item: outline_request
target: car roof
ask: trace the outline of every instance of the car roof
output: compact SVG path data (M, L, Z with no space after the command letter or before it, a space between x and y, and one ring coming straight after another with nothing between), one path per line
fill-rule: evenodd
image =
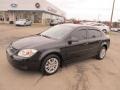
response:
M74 28L73 31L76 30L78 29L76 28L81 28L81 30L85 28L89 28L89 30L94 30L92 29L100 31L101 33L105 35L105 33L101 31L98 27L94 26L87 25L75 24L63 24L61 25L69 26L73 28Z
M95 29L99 30L100 29L94 26L88 25L77 24L73 24L71 23L69 24L62 24L63 26L67 26L75 28L75 29L80 28L86 28Z

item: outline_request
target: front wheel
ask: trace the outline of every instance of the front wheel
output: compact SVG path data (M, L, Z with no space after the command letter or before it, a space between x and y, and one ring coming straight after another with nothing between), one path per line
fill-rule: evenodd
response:
M104 47L102 47L99 52L97 56L95 57L100 60L104 59L105 55L106 57L106 53L107 49Z
M55 71L56 73L60 65L60 58L56 55L48 55L43 61L42 66L41 64L41 69L44 74L51 75L55 73Z

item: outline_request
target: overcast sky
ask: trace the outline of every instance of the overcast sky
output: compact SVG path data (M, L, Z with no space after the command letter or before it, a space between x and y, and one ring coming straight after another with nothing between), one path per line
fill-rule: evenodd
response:
M47 0L62 10L64 10L66 14L67 19L68 18L72 18L81 19L93 20L97 19L105 21L103 20L110 20L111 11L113 0ZM116 0L115 7L114 17L113 20L115 21L119 19L120 19L120 0Z

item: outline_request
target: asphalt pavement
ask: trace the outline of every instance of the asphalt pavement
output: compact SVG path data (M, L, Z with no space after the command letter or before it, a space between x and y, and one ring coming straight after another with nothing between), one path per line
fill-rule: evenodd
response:
M65 66L58 71L58 72L53 75L49 76L44 76L38 71L25 71L19 70L11 66L8 62L6 56L6 49L9 44L13 41L23 37L36 34L41 32L50 27L48 27L36 25L34 25L31 27L17 27L13 25L1 24L0 25L0 90L120 90L120 33L114 32L116 33L110 33L111 40L111 44L106 56L104 60L100 61L95 59L96 58L90 58L86 60L81 61Z

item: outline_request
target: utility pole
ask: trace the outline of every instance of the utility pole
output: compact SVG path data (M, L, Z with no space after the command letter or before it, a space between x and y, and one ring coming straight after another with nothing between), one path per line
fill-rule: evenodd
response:
M115 0L113 0L112 10L111 15L110 24L109 28L110 26L110 30L112 28L112 24L114 11L115 4Z

